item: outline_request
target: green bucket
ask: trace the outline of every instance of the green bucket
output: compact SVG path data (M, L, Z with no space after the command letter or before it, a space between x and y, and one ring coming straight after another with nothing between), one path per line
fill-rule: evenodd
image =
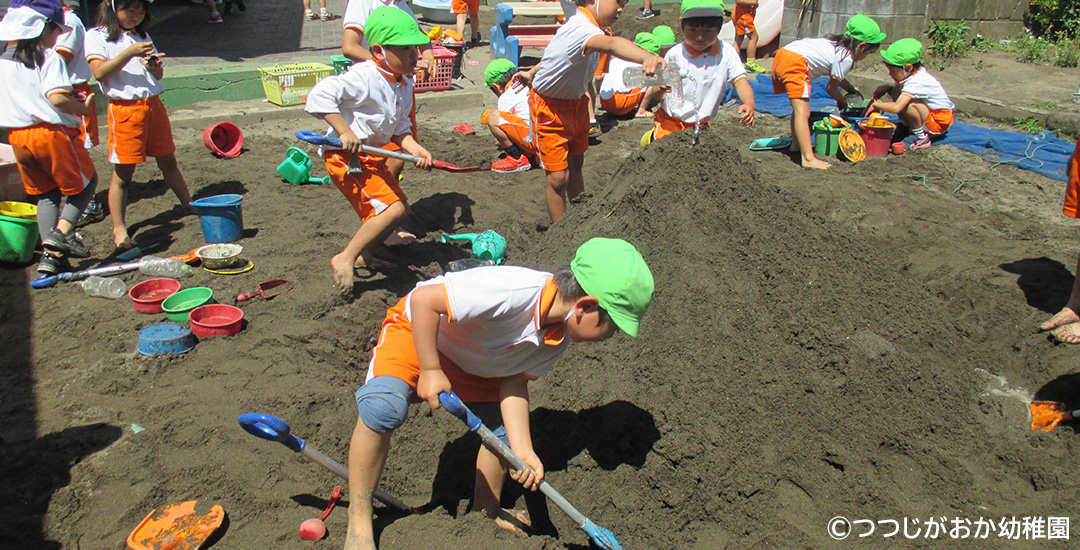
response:
M30 263L38 240L39 234L37 223L35 219L19 218L0 215L0 262L6 262L24 264Z
M839 148L839 135L843 128L833 128L826 117L826 119L818 121L813 124L814 148L815 154L826 157L837 155Z

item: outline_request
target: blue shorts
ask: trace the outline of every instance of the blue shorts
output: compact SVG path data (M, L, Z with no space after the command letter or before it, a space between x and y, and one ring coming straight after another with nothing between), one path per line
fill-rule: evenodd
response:
M391 432L401 426L407 420L409 400L416 393L406 381L390 376L376 376L358 389L355 394L360 420L370 429L379 433ZM502 418L500 404L496 402L474 402L465 404L504 444L509 444Z

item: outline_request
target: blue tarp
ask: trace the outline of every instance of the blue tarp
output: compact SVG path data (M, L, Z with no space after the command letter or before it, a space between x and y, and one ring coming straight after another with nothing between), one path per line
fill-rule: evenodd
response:
M1047 132L1037 135L988 129L956 120L939 144L947 144L979 155L991 162L1012 164L1056 180L1066 181L1065 167L1075 147L1071 142L1057 138ZM755 95L755 110L779 117L789 117L792 111L791 105L785 94L773 94L771 79L763 76L749 80ZM828 77L822 77L811 82L810 110L827 110L835 107L835 101L825 92Z

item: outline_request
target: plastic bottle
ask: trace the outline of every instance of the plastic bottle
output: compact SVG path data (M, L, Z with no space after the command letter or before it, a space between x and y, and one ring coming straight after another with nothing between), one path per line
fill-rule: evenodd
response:
M119 298L125 295L127 291L127 285L120 279L95 276L90 276L81 283L83 288L88 295L93 296L99 296L112 299Z
M192 269L182 261L170 258L164 258L153 256L144 256L139 263L139 270L144 274L156 277L172 278L177 279L191 275Z
M465 258L463 259L455 260L448 263L446 269L447 272L460 271L477 267L496 265L495 260L481 260L474 258Z
M625 85L632 88L651 86L662 86L671 87L666 100L673 102L676 108L686 102L693 102L694 98L685 96L682 86L682 78L688 76L688 72L682 70L675 62L668 62L665 68L652 76L646 76L641 66L628 67L624 70L623 79Z

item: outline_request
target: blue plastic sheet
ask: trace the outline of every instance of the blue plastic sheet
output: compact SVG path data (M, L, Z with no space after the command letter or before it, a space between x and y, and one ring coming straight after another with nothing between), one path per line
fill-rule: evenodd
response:
M1065 167L1075 147L1071 142L1058 138L1047 132L1037 135L984 128L956 120L939 144L947 144L976 154L991 162L1012 164L1059 181L1066 181ZM757 77L749 80L755 95L755 110L783 118L790 116L792 111L790 102L785 94L773 94L771 79L766 77ZM829 78L823 77L811 82L810 110L824 110L835 109L835 102L825 91Z

